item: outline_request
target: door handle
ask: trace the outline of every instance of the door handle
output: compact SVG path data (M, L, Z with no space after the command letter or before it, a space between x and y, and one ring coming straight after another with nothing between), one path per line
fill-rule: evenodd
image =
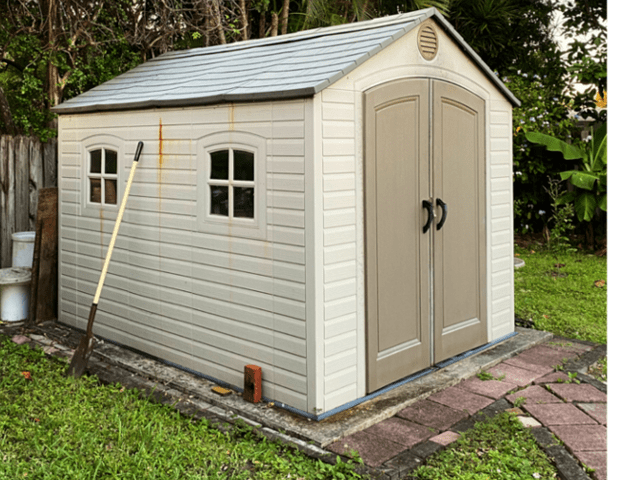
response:
M433 206L431 202L423 199L422 204L422 209L426 208L428 213L428 218L426 223L423 227L423 233L427 232L432 222L434 214L433 211Z
M436 201L437 206L441 208L442 210L442 217L436 226L437 230L440 230L444 225L446 221L448 212L448 207L446 203L439 198Z

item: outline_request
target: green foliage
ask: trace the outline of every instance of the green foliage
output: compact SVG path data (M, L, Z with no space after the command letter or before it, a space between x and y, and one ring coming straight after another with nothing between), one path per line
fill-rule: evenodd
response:
M607 263L606 258L580 252L568 252L557 254L551 252L539 251L535 253L516 247L516 254L525 261L525 266L514 271L515 316L519 318L532 322L536 329L548 331L562 337L579 339L600 343L607 343L607 290L605 282L598 282L607 278ZM558 275L555 264L563 263L562 275Z
M551 199L551 214L548 221L551 226L549 230L549 237L547 243L547 249L553 253L563 253L576 251L576 249L572 248L568 236L574 229L572 221L574 214L573 206L569 204L560 205L560 198L566 193L561 190L561 184L560 180L549 178L549 186L545 188Z
M548 150L561 152L565 160L573 160L580 159L579 170L571 170L560 172L561 180L569 180L578 190L565 193L562 197L558 199L558 204L574 203L578 220L585 222L591 222L597 207L606 212L607 206L606 186L607 174L606 170L607 160L607 136L606 123L604 123L584 142L573 145L548 135L537 132L527 132L526 137L530 142L542 145Z
M522 426L516 416L506 412L484 422L477 423L473 429L463 433L456 443L428 458L425 466L420 466L412 476L421 480L448 480L452 479L469 480L522 480L536 478L548 480L557 477L557 472L549 459L539 447L531 433Z
M354 462L341 462L333 466L307 457L296 449L255 436L253 427L241 423L225 432L210 427L207 421L184 418L171 407L141 399L135 390L127 390L118 385L100 385L96 377L70 378L65 375L67 363L45 357L41 350L32 350L24 345L20 347L2 336L0 345L0 479L35 478L45 480L108 479L136 480L141 479L175 480L209 478L244 479L277 479L304 478L310 480L357 479ZM28 372L29 379L21 372Z

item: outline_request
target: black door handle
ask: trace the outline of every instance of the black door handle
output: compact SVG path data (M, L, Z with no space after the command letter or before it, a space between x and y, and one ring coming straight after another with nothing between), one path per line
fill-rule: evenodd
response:
M447 217L448 209L447 204L439 198L436 201L437 206L441 208L442 210L442 217L440 221L438 223L436 228L439 230L441 229L446 221Z
M422 209L426 208L428 213L428 218L426 223L423 227L423 233L427 232L432 222L434 214L433 211L433 206L431 202L423 199L422 204Z

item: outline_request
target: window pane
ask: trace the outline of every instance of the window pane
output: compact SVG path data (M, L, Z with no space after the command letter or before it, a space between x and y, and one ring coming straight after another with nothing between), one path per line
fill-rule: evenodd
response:
M238 187L234 187L234 217L247 218L254 218L254 188Z
M90 202L95 203L101 203L101 179L90 179Z
M105 174L117 174L117 152L109 150L105 150Z
M117 204L117 180L111 180L105 179L105 204Z
M102 151L103 150L99 149L90 152L90 173L97 173L97 174L101 173L101 155Z
M228 150L223 150L210 153L211 163L211 179L222 179L229 180L229 165Z
M234 150L234 179L237 180L254 181L254 157L253 153L239 150Z
M219 215L228 216L228 202L229 188L226 186L210 186L211 198L211 204L210 213L214 215Z

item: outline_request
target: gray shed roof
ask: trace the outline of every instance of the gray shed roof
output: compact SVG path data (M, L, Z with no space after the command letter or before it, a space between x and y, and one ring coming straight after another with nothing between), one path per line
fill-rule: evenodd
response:
M292 34L210 47L170 52L148 61L117 77L53 108L59 114L148 108L153 107L174 107L232 102L296 98L314 95L346 75L358 66L424 21L431 17L441 25L459 46L477 65L513 105L519 106L520 102L434 7L414 12L379 18L368 21L304 31Z

